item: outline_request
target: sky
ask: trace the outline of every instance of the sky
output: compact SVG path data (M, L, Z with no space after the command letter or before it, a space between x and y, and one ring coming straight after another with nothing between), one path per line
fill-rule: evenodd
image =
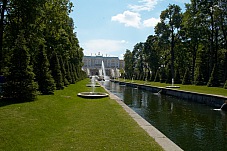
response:
M159 17L162 11L166 9L169 4L175 4L181 7L183 13L185 9L185 3L190 3L190 0L71 0L74 6L73 11L70 15L74 20L75 30L80 45L84 50L84 55L89 56L94 56L99 54L105 56L116 56L122 59L126 49L132 51L135 45L140 42L145 42L149 35L154 35L154 29L155 25L160 21Z

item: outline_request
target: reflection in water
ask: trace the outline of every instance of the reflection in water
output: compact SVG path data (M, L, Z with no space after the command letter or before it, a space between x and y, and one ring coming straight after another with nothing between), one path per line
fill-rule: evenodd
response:
M164 95L156 95L150 92L144 90L131 88L126 86L120 86L116 83L110 82L109 83L105 83L105 87L118 96L123 100L125 104L129 106L139 114L150 123L158 129L169 138L178 145L184 150L189 150L193 151L198 150L202 151L217 150L227 150L227 119L226 112L220 111L214 111L213 108L200 104Z

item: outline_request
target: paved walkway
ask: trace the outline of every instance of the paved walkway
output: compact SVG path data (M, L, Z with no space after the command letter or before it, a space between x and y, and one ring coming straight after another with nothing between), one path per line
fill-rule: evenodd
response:
M120 98L113 94L104 87L103 87L109 94L110 98L116 100L129 115L137 122L139 126L143 128L152 138L154 138L157 143L166 151L183 151L183 150L168 138L153 126L144 119L134 111L125 104Z

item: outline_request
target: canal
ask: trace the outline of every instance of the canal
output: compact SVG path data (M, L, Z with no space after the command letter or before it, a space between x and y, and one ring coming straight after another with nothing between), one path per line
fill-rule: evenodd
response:
M103 84L110 92L116 95L123 100L126 105L127 105L141 116L165 135L180 147L184 150L189 151L227 151L227 112L221 111L205 105L186 100L179 99L175 97L154 93L148 91L121 85L106 80Z

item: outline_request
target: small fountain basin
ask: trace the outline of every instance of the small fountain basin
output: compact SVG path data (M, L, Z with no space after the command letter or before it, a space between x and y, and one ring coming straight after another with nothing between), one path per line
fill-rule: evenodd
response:
M79 97L88 98L99 98L106 97L109 95L107 93L99 92L81 92L77 94Z
M87 87L100 87L100 85L96 84L86 84Z

